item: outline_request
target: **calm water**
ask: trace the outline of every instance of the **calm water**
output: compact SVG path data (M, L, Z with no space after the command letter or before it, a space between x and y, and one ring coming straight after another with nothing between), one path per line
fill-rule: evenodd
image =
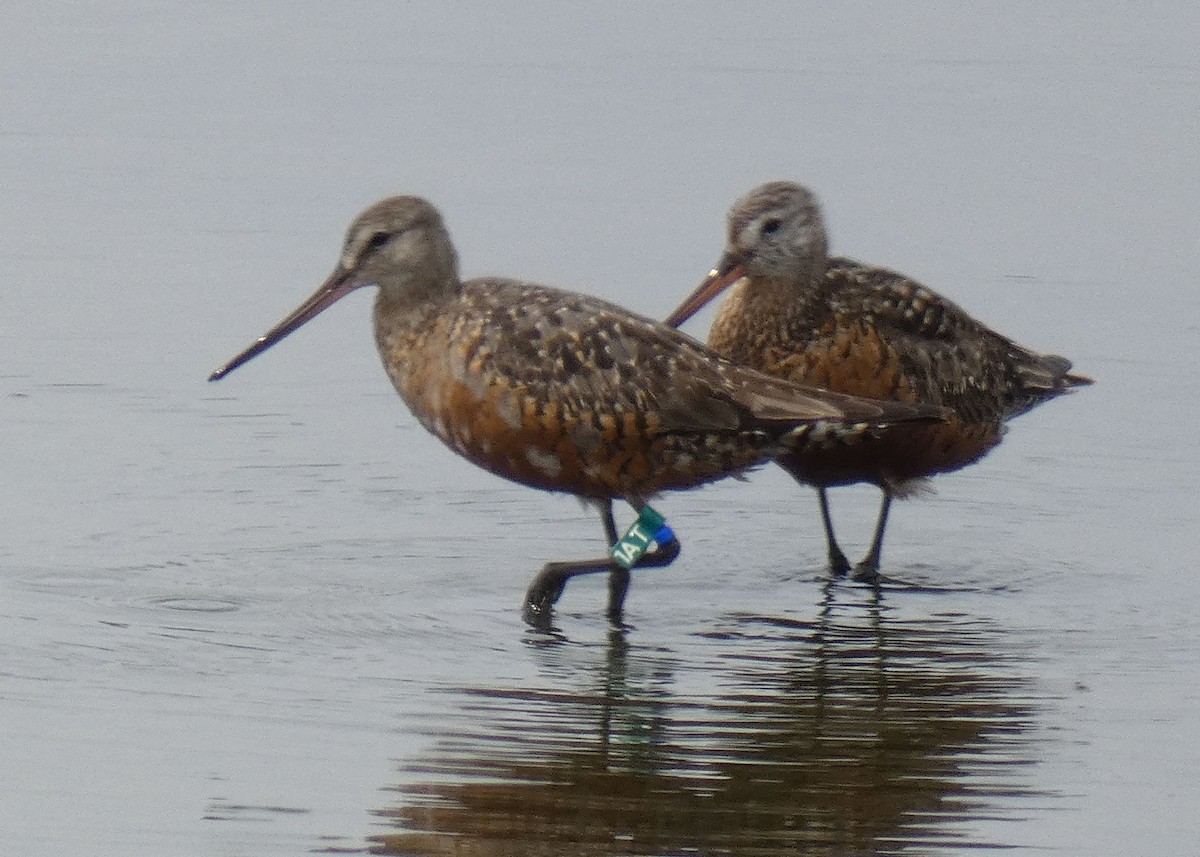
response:
M0 323L0 651L0 842L8 854L245 855L376 852L409 855L742 854L1194 854L1200 715L1198 442L1200 115L1199 13L1189 4L1094 4L1080 17L1042 5L842 4L608 4L588 12L530 3L459 12L434 3L240 6L186 13L176 4L126 3L10 8L0 66L0 253L6 274ZM468 274L504 273L586 290L661 316L706 272L720 250L725 208L748 187L772 177L807 181L824 197L835 251L904 269L1027 344L1068 354L1098 385L1020 419L996 454L894 511L884 565L902 584L880 593L825 581L815 498L775 471L660 502L685 544L676 566L636 576L623 633L602 621L603 581L579 581L566 591L554 636L527 631L515 608L541 562L595 551L600 524L574 501L510 486L456 459L416 425L382 377L368 332L369 297L357 296L218 386L205 375L288 311L328 273L348 218L384 193L422 192L444 209ZM876 507L871 490L842 490L833 499L847 548L864 547Z

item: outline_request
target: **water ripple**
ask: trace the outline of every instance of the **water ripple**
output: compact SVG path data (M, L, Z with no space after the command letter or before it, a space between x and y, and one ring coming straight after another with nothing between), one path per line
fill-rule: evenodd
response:
M553 682L533 687L475 686L449 689L453 704L425 724L435 741L429 754L403 765L398 803L379 812L396 829L373 840L379 853L423 854L636 854L689 853L745 855L891 853L997 845L975 830L981 822L1018 817L1023 807L1056 799L1032 787L1028 772L1037 758L1036 724L1043 702L1003 633L985 622L956 615L896 619L880 606L828 603L814 618L728 615L692 638L685 653L633 646L617 631L604 647L535 648ZM576 662L570 687L563 686L564 660Z

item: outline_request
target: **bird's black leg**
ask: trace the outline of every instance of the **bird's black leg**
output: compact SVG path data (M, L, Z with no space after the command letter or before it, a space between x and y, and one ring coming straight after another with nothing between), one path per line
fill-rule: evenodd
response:
M629 587L631 577L630 570L611 562L608 582L609 598L607 614L611 621L619 624L623 608L623 602ZM617 543L619 537L614 520L611 501L605 501L601 511L602 517L604 523L608 546L611 550Z
M659 568L668 566L679 556L681 545L671 529L664 526L659 535L663 536L662 541L654 539L654 549L643 553L635 564L635 568ZM615 624L622 624L623 605L630 581L630 571L617 564L616 569L610 576L608 618ZM638 514L639 523L649 506L639 498L630 498L629 503Z
M875 531L870 549L861 562L856 566L852 577L856 580L872 583L878 583L883 539L892 497L890 491L884 490L883 497Z
M619 536L614 519L611 500L606 500L602 502L600 509L602 520L605 530L607 544L611 548L617 543Z
M526 593L523 611L527 622L538 628L548 627L552 607L561 595L568 580L578 575L609 572L609 595L608 616L615 622L619 622L622 614L624 598L628 589L630 576L629 571L612 559L610 554L602 559L550 562L535 576ZM667 566L680 554L680 545L672 532L669 537L641 556L634 565L638 568L654 568ZM600 512L611 547L619 541L610 503L605 500ZM645 503L633 506L641 513Z
M838 545L834 534L826 489L822 485L816 488L818 495L822 521L827 541L830 572L836 576L843 575L850 570L851 566L844 553Z

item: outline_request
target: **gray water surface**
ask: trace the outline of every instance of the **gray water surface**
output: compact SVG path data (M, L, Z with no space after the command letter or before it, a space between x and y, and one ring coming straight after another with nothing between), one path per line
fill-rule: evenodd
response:
M1200 161L1200 13L1187 3L1087 5L609 3L591 9L532 3L457 8L437 3L247 4L192 10L170 4L122 2L10 8L0 60L0 253L6 274L0 323L0 773L0 843L9 854L244 855L378 852L411 855L742 854L1194 854L1200 751L1197 382ZM599 521L574 501L507 484L458 459L416 425L381 373L369 332L369 296L358 294L217 386L206 374L269 327L325 278L351 216L386 193L424 193L443 209L468 275L501 273L591 292L661 317L718 258L728 203L755 184L778 177L808 182L823 198L834 250L908 272L1024 344L1069 355L1098 384L1017 420L1004 444L979 465L935 481L936 492L893 509L884 570L901 583L879 592L826 578L815 496L775 470L659 501L685 548L672 568L635 574L624 631L603 620L604 581L580 580L566 590L552 635L528 631L516 610L530 575L548 559L590 555L601 545ZM834 492L838 530L853 553L867 543L878 497L867 488ZM703 337L710 312L687 326Z

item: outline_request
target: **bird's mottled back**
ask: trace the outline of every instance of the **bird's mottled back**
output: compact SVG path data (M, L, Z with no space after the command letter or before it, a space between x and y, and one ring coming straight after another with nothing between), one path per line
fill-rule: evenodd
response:
M978 422L1005 421L1091 380L1071 373L1071 362L1062 356L1039 354L990 329L953 302L894 271L841 257L831 259L824 277L816 290L812 316L789 334L793 337L817 338L822 331L840 329L857 324L873 327L896 354L912 400L949 406L962 416Z

